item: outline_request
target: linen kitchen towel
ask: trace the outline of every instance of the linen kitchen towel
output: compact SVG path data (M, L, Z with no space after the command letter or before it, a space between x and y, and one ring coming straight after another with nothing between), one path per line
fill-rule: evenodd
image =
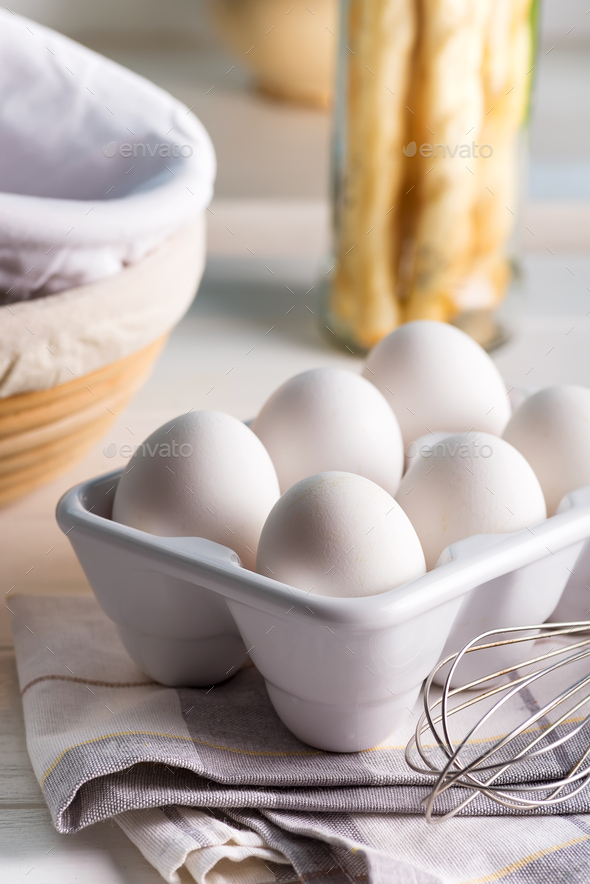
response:
M254 667L246 667L225 683L201 689L168 688L155 683L139 671L123 647L115 628L91 597L14 597L10 601L29 753L56 828L65 834L112 816L167 881L175 882L181 865L202 884L226 882L313 882L385 884L398 881L419 884L556 881L588 881L590 870L590 791L581 793L548 815L509 816L483 798L473 801L467 815L431 827L424 821L422 801L429 792L428 782L407 767L403 753L420 711L416 708L409 724L373 750L351 754L324 753L301 742L282 724L269 701L263 679ZM562 746L533 777L559 774L570 758ZM507 711L505 720L495 719L496 736L512 726ZM453 807L457 797L447 794L439 808Z

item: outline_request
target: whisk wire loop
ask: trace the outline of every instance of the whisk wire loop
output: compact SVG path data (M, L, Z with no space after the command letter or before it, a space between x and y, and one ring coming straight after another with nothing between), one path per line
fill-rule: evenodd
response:
M470 641L464 648L441 661L426 680L424 691L424 711L406 748L406 761L413 770L437 779L425 802L427 821L435 823L456 815L480 795L505 808L519 811L552 806L572 798L585 788L590 780L590 734L580 750L584 729L590 722L590 714L579 719L573 718L590 700L590 673L586 667L580 676L579 665L590 657L590 636L532 656L457 686L459 667L468 654L484 651L499 652L509 646L563 636L570 637L590 632L590 621L506 628L488 631ZM531 713L500 737L487 737L481 732L498 714L511 722L514 711L509 704L522 697ZM543 681L553 677L566 667L578 669L575 680L545 701L539 702L531 695L531 688L543 687ZM451 738L449 718L471 711L477 704L491 704L458 741ZM470 793L444 812L435 813L435 801L444 794L456 789ZM580 755L564 773L551 777L554 766L565 763L570 746ZM446 666L448 670L440 697L433 698L433 683ZM497 782L505 772L517 768L521 781ZM552 753L557 762L546 769L538 765ZM450 701L468 692L469 698L452 706ZM434 737L435 746L425 745L424 734ZM558 708L559 712L554 721L547 718ZM482 752L475 751L475 745L482 743ZM533 672L517 673L536 667Z

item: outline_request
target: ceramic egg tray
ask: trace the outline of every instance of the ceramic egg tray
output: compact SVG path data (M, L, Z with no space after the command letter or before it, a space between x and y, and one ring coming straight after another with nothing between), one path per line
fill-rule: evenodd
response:
M408 584L379 595L361 598L334 598L309 594L243 568L234 551L202 538L154 536L111 520L112 502L121 470L81 484L66 493L57 506L58 524L67 534L103 610L116 624L123 642L136 664L156 681L172 686L210 686L232 677L249 655L264 677L272 703L281 719L300 739L316 747L334 751L354 751L370 748L386 738L411 711L424 680L443 653L450 653L486 629L542 623L557 609L579 619L590 607L590 554L583 555L586 576L575 564L590 533L590 485L571 494L562 502L561 512L538 525L512 534L470 537L447 548L435 569ZM518 654L529 653L525 645L494 650L494 670L518 661ZM484 652L469 656L480 662ZM472 667L469 678L478 674Z

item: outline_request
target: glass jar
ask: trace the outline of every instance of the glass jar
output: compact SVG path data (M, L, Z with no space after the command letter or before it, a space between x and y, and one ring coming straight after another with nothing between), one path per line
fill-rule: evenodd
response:
M536 9L535 0L403 0L340 0L340 27L333 137L332 182L334 256L324 295L324 321L332 335L356 353L366 351L403 321L430 319L453 322L491 349L507 336L496 314L512 281L517 285L518 241L515 235L526 141L525 128L532 75Z

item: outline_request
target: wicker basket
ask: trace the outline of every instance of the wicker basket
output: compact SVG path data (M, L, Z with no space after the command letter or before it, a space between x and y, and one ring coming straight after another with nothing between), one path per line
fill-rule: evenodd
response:
M195 296L204 268L206 245L205 209L212 197L216 163L213 146L207 132L186 106L148 81L51 30L11 12L0 11L0 73L11 79L11 101L0 107L0 143L11 145L0 171L10 186L0 186L0 239L3 247L0 281L0 505L9 502L65 470L97 440L143 382L167 335L183 316ZM126 148L132 129L148 140Z
M10 502L66 470L98 440L146 379L170 332L189 307L200 282L205 260L205 230L202 218L176 232L141 261L108 278L46 298L12 305L10 311L0 315L0 336L6 354L23 328L32 327L36 332L29 345L27 336L8 355L18 366L18 355L27 356L26 346L52 351L51 367L58 365L57 376L63 381L68 364L78 365L82 355L89 363L86 372L67 382L55 381L46 389L33 388L31 392L18 390L0 399L0 505ZM78 324L69 328L84 339L89 303L92 307L92 334L87 341L51 333L67 322L70 314L78 314ZM112 352L124 345L125 349L101 367L95 368L97 346ZM72 358L72 350L79 355L77 361ZM112 321L105 325L105 315Z
M104 432L146 379L166 340L164 336L141 350L91 373L50 389L13 396L0 400L0 506L10 502L53 478L81 457Z

